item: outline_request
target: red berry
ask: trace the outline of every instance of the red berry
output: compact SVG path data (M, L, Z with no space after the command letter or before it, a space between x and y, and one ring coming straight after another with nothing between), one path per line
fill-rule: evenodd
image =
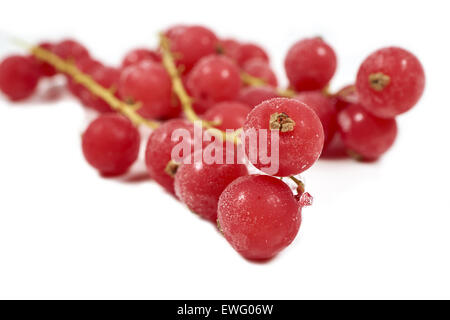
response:
M198 62L188 76L186 85L189 92L194 99L195 106L199 113L203 113L214 104L224 101L231 101L236 99L241 88L241 79L238 67L228 58L224 56L211 55L203 58Z
M187 205L189 209L206 219L215 222L217 219L217 205L221 194L228 185L237 178L248 174L247 169L245 165L236 163L230 164L223 163L221 164L206 162L203 158L203 161L193 162L190 164L183 164L179 167L175 177L175 191L178 198Z
M54 54L58 55L61 58L66 60L70 59L75 61L89 57L89 53L87 49L82 45L76 41L71 39L66 39L54 45L53 50Z
M327 146L332 139L335 133L337 128L336 121L336 112L335 103L334 99L325 96L319 91L306 91L308 92L303 92L297 95L295 98L303 102L314 110L318 116L322 124L324 132L324 146Z
M377 51L370 55L362 64L358 72L356 84L361 104L369 112L379 117L388 118L392 118L409 110L418 102L424 90L425 82L425 76L423 68L418 59L411 53L400 48L392 47L388 47Z
M157 63L146 60L136 65L132 65L126 68L121 74L119 84L119 94L123 99L141 103L138 113L144 117L151 119L160 119L170 114L172 105L172 88L171 79L169 75L162 65Z
M334 95L335 103L335 107L338 112L344 109L350 105L352 104L356 104L359 100L355 85L347 85L341 89Z
M254 77L260 78L266 82L269 86L277 87L278 84L276 76L272 69L270 67L267 61L260 58L253 58L244 63L242 67L243 71Z
M237 63L240 59L240 48L241 44L237 41L233 39L222 39L224 40L220 40L219 48L222 53L226 56L233 60L233 61Z
M40 73L37 65L31 57L27 57L15 55L7 58L0 63L0 90L12 101L16 101L23 100L30 97L34 93L38 83Z
M117 91L120 76L120 72L118 69L104 66L97 68L92 72L92 77L98 84L102 85L105 89L109 89L115 92ZM89 95L85 95L84 98L83 103L87 106L99 112L110 112L114 111L109 104L102 99L94 95L89 92Z
M139 132L133 124L126 118L118 114L106 114L99 117L91 123L83 134L82 139L82 145L83 153L87 161L102 174L110 176L115 175L119 175L125 173L136 160L139 152L140 138Z
M306 170L313 165L320 155L322 151L324 139L324 135L321 123L319 118L313 110L305 104L295 99L281 98L275 98L265 101L257 106L249 113L244 128L245 135L249 136L253 130L257 133L258 143L253 146L248 143L245 144L246 153L253 165L257 168L268 173L266 169L270 166L263 163L262 159L258 156L257 160L252 159L252 155L260 155L262 151L259 146L261 142L258 133L261 128L267 130L267 154L270 154L271 148L271 137L270 130L279 130L279 159L273 159L273 161L278 161L278 171L274 173L270 172L271 175L280 176L287 176L296 175Z
M239 58L238 63L241 67L250 60L256 58L262 59L268 63L269 61L269 57L265 50L263 49L259 46L255 44L249 43L245 43L240 45L239 50Z
M237 100L248 105L253 108L263 102L270 99L279 97L279 95L275 88L268 86L251 86L242 89L239 95Z
M70 92L76 97L84 104L90 99L91 94L89 90L82 85L77 82L71 77L67 76L68 81L67 82L67 86ZM75 61L75 66L83 73L92 77L93 74L97 69L105 67L100 62L90 57L86 57Z
M39 74L44 77L50 77L55 76L57 72L55 68L51 65L41 60L36 58L33 56L32 60L33 59L37 65L39 69ZM44 42L37 45L41 48L45 49L51 52L54 50L54 45L50 43L46 42Z
M210 30L201 26L187 26L185 27L179 27L166 33L169 39L171 51L175 54L177 65L184 67L184 71L186 72L190 71L195 64L203 57L215 53L217 48L218 40L215 34Z
M292 87L298 91L304 91L319 90L323 88L329 83L335 72L337 64L336 56L332 48L320 38L303 39L296 43L289 49L284 62L286 73Z
M218 124L213 126L219 129L224 131L228 129L232 129L235 130L243 127L245 121L248 114L251 110L251 108L245 104L238 102L222 102L215 105L211 108L204 114L203 118L207 120Z
M277 178L261 175L252 175L239 178L230 184L223 192L220 197L218 207L218 223L222 232L227 240L243 257L253 260L264 260L272 258L291 243L297 235L301 222L301 209L292 192L286 184Z
M155 62L161 62L161 57L159 53L155 51L143 48L139 48L131 51L125 56L122 62L122 68L125 68L131 65L137 64L141 62L141 61L148 60Z
M150 176L153 179L170 193L175 194L174 189L174 176L177 169L177 165L171 162L172 157L171 156L172 150L180 141L171 141L172 133L177 129L184 129L188 131L193 139L194 135L194 125L189 121L182 119L174 119L166 122L153 131L149 138L146 148L146 156L145 154L147 168ZM190 155L193 151L193 144L189 154ZM182 156L188 156L188 154L182 154Z
M397 135L397 125L395 119L386 119L378 118L370 114L361 105L354 104L349 106L338 114L338 121L341 138L348 151L354 156L366 160L374 160L378 158L388 150L393 144Z

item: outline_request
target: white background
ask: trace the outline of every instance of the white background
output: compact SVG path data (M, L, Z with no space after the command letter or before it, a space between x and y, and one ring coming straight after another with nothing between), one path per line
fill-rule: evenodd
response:
M117 64L126 51L138 45L156 45L158 31L174 23L200 23L211 27L221 36L231 36L260 43L267 48L280 78L285 85L282 63L285 52L294 41L307 36L322 35L335 49L339 58L339 69L332 85L333 90L353 81L358 66L371 51L387 45L398 45L409 49L422 60L427 74L427 89L419 105L409 113L399 118L399 137L393 149L377 164L363 164L348 160L319 162L304 174L308 189L315 197L314 206L305 210L300 234L290 247L268 264L252 264L235 253L213 226L197 218L154 183L147 179L142 162L134 167L131 175L120 179L102 179L83 159L80 146L80 135L90 116L70 96L52 103L39 96L27 103L12 105L0 96L0 298L350 298L450 298L450 274L449 119L450 115L449 92L450 57L448 37L450 9L445 1L131 1L2 1L0 12L0 52L2 56L17 49L6 42L9 36L17 36L32 42L42 39L58 39L71 35L87 45L97 57L106 62Z

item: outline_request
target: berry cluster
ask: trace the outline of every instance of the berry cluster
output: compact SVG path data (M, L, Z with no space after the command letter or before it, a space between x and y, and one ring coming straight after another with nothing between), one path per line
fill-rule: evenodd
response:
M107 66L95 59L83 45L73 40L52 43L46 42L30 48L30 54L26 56L13 55L3 60L0 65L0 90L12 101L24 100L34 94L40 79L62 74L67 78L67 89L85 106L100 113L82 135L82 150L87 162L105 176L117 176L125 173L138 158L141 136L138 127L143 124L153 129L146 146L145 161L150 177L201 217L214 222L234 249L249 260L269 260L293 241L300 227L302 208L312 203L312 197L305 191L303 183L295 177L311 167L321 155L326 156L329 146L338 142L353 157L363 160L376 160L391 147L397 135L396 117L412 108L419 100L424 90L425 78L423 69L417 58L408 51L394 47L384 48L373 53L362 63L354 83L333 94L327 88L336 70L337 60L334 50L321 38L304 39L296 43L288 50L284 65L290 87L279 90L277 77L271 68L268 54L259 45L220 38L211 30L202 26L175 25L161 34L160 46L156 49L138 48L128 53L118 67ZM179 128L193 136L198 125L195 120L199 120L211 143L202 142L201 148L214 146L226 147L216 157L223 161L210 163L203 158L193 139L188 141L188 147L177 151L181 159L201 160L180 163L173 160L173 152L179 141L172 136ZM242 139L261 130L278 133L278 164L276 172L266 173L266 158L251 156L261 153L261 145L272 145L271 135L256 135L257 144L242 144ZM249 175L247 164L227 148L231 143L233 151L242 151L249 163L261 173ZM294 192L283 178L290 178L297 186Z

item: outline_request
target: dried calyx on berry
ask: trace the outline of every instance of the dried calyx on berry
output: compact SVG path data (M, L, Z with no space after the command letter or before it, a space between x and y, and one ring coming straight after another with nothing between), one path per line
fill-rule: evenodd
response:
M290 118L286 113L273 113L270 117L270 129L274 130L278 130L282 132L289 132L294 130L295 125L295 121Z

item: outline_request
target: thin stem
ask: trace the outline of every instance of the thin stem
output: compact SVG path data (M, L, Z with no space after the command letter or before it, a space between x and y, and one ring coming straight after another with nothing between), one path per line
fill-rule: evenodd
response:
M27 47L35 57L51 65L57 70L70 76L78 83L82 85L94 95L100 98L110 105L111 108L119 112L128 118L137 126L144 125L153 129L157 128L160 123L146 119L139 115L136 111L139 105L137 104L129 104L120 100L114 95L112 91L102 86L95 81L88 75L79 70L74 64L66 61L49 51L38 46L31 47L25 44L24 42L16 40L15 42Z
M212 122L209 122L202 119L197 115L193 108L193 99L190 97L185 89L175 62L174 54L170 51L170 44L168 38L164 35L160 33L160 44L162 56L162 62L172 81L173 90L179 99L186 118L192 122L200 121L201 125L209 131L212 134L222 139L232 141L236 144L240 142L239 135L240 130L236 130L233 134L229 134L214 127Z
M305 191L305 187L304 183L300 180L294 177L295 176L290 176L289 178L296 183L297 187L297 191L299 195L303 194Z

